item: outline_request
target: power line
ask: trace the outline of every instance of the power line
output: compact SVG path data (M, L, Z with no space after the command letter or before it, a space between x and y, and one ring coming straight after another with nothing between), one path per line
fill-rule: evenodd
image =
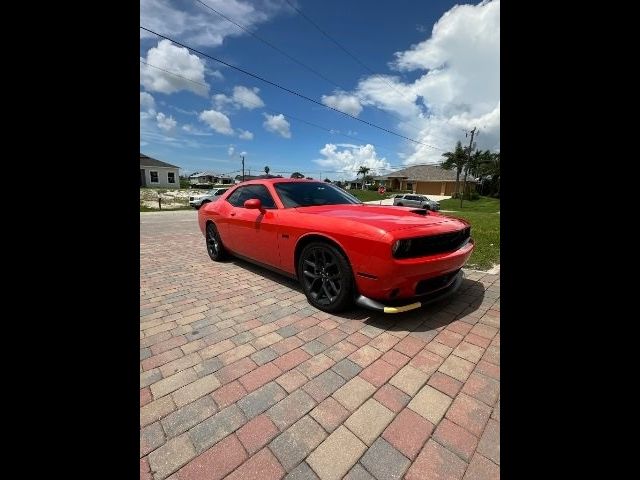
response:
M384 76L374 71L336 40L321 28L309 17L296 7L288 0L286 0L290 7L328 39L344 52L356 61L359 65L370 73L375 77L379 77L384 83L403 97L408 100L410 99L406 94L397 89L394 85L388 82ZM413 124L405 121L385 110L375 107L387 113L397 119L408 124L420 132L421 129Z
M257 39L288 58L292 61L318 76L324 80L341 89L342 87L318 71L295 58L265 39L259 36L254 32L242 25L205 3L200 0L193 0L195 1L223 18Z
M200 0L193 0L226 20L278 52L297 64L329 83L341 90L346 92L348 89L329 78L317 70L304 63L281 49L272 43L261 37L252 31ZM395 119L408 125L420 132L421 128L416 126L405 119L400 118L396 115L373 104L372 106ZM356 93L352 94L361 101L365 102L366 100Z
M278 111L265 107L262 105L246 99L246 102L266 110L275 114L282 114L287 118L301 122L308 125L325 131L333 135L339 135L348 139L362 142L366 142L373 145L376 143L361 137L357 137L342 133L336 130L327 128L289 114L282 111ZM178 77L195 84L204 86L209 88L209 85L192 80L182 75L148 63L140 59L140 62L150 67ZM375 149L379 150L386 151L395 155L396 153L391 150L378 145Z
M289 93L303 99L327 109L329 109L372 127L420 145L439 150L444 150L444 149L427 144L403 135L349 114L333 107L326 105L303 94L266 79L258 75L231 64L188 46L176 40L142 26L138 27L159 37L170 41L177 45L238 71Z
M380 77L389 87L393 89L400 94L404 96L404 94L398 90L392 85L385 80L384 77L376 73L357 57L348 50L316 24L313 20L296 7L288 0L286 0L290 7L295 10L298 14L313 26L328 39L344 52L357 62L358 64L374 76Z

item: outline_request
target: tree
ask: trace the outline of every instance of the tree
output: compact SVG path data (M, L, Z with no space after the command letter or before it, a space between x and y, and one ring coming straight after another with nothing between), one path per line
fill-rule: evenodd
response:
M364 166L360 166L359 170L358 171L358 175L362 174L363 178L362 186L362 190L364 190L365 178L368 173L369 173L370 169L369 167Z
M296 171L291 174L290 178L301 179L305 178L305 176L301 173Z
M467 188L467 177L469 173L474 178L478 176L480 167L485 158L486 153L490 155L490 152L488 150L484 152L482 151L477 151L473 154L467 157L467 162L464 166L464 176L462 193L462 197L468 195Z
M500 194L500 152L491 153L487 151L484 160L481 165L480 170L480 176L483 181L483 194L496 195L498 198ZM488 183L489 185L489 191L485 193L484 186Z
M268 175L269 175L270 168L268 167L270 166L266 166L265 165L264 170L267 176Z
M445 169L450 170L454 168L456 169L456 194L460 193L459 192L459 181L460 175L467 161L467 155L460 141L458 141L455 148L454 152L446 152L441 155L447 159L440 165Z
M328 178L326 178L325 177L324 182L328 183L332 183L330 179Z

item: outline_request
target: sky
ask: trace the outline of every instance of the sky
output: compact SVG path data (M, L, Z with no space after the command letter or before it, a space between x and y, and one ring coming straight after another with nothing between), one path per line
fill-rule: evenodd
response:
M453 150L458 140L468 145L467 132L477 127L476 148L500 151L500 0L473 2L394 0L140 0L140 25L172 40L168 40L140 29L140 152L180 167L181 175L205 170L232 176L242 173L241 155L245 156L245 173L261 174L268 165L271 173L287 176L296 171L317 179L346 180L355 178L360 165L370 168L370 173L382 175L416 164L440 163L444 152ZM317 102L313 103L203 55L215 58ZM197 54L173 42L201 51Z

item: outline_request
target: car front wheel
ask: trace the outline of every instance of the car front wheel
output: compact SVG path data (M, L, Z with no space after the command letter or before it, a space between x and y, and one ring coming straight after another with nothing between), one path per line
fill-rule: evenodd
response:
M315 307L326 312L339 312L350 306L353 301L353 277L352 270L348 261L342 252L330 244L321 242L313 242L304 247L299 258L298 265L299 279L309 302Z
M223 260L226 256L226 252L220 238L218 231L216 227L213 223L209 223L206 227L206 241L207 251L211 259L215 261L219 261Z

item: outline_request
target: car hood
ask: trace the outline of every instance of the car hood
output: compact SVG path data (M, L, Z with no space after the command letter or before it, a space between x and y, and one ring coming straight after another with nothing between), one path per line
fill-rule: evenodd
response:
M349 220L367 225L390 232L395 230L433 225L460 221L437 214L427 213L423 210L408 207L384 206L366 204L360 205L337 205L302 207L295 208L301 213L317 215L328 218Z

